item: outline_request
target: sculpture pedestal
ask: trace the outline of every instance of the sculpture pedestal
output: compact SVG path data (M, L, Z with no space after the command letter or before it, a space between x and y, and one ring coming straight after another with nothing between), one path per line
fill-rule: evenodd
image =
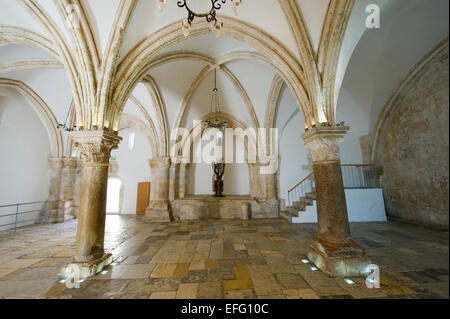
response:
M214 197L210 195L199 196L190 196L183 199L177 199L172 202L172 211L174 220L189 220L212 219L234 219L247 220L251 218L279 218L279 201L267 201L261 202L250 196L236 196Z

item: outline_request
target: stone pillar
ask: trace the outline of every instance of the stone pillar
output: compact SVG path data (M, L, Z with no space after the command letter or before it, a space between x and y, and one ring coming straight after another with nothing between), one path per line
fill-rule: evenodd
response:
M266 199L269 200L273 199L277 200L278 198L278 187L277 173L273 173L275 174L268 174L264 175L265 179L266 193Z
M49 201L48 205L47 220L48 223L57 223L65 220L63 219L61 220L59 212L59 206L61 183L61 178L63 163L63 158L49 158L48 162L50 167L50 180L48 200Z
M178 185L179 193L179 198L184 198L187 196L188 182L188 177L187 175L189 171L188 169L189 165L188 163L180 163L179 172L179 187Z
M78 217L79 213L81 191L82 171L82 167L83 165L82 160L78 159L76 161L75 177L74 190L73 198L74 196L73 210L75 220Z
M169 170L171 162L169 157L158 157L150 160L149 162L151 170L151 197L150 206L146 210L146 216L149 217L152 222L171 222L171 216L169 200Z
M172 162L170 166L169 173L169 199L170 201L174 200L177 197L179 184L178 178L179 180L179 164Z
M365 268L370 262L361 246L354 242L351 237L347 212L347 208L341 169L340 155L338 144L344 137L349 128L342 126L337 127L316 127L309 130L302 136L306 145L310 150L312 154L316 186L318 229L318 234L316 238L312 239L308 256L311 261L321 270L333 277L358 276L366 274Z
M74 212L74 193L76 172L77 160L73 158L66 158L62 160L61 186L60 188L59 217L60 221L74 219L76 216Z
M264 185L265 185L264 175L260 175L260 170L261 164L257 163L248 163L250 177L249 175L250 183L250 193L251 197L255 198L262 201L266 198L266 194Z
M104 255L104 235L105 229L106 207L107 188L110 154L112 149L117 148L121 139L117 134L107 131L80 131L71 133L76 147L79 148L83 162L82 167L82 174L80 194L79 221L78 221L76 249L74 262L81 266L82 276L92 276L99 272L103 267L111 262L112 258L111 254Z

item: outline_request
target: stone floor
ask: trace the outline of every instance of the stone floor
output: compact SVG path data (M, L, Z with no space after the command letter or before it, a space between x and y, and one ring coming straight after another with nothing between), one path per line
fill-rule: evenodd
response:
M366 248L373 261L381 267L381 289L367 289L363 278L354 278L355 284L349 285L342 279L333 279L318 271L310 271L310 265L302 263L307 251L309 239L314 235L316 226L311 224L291 225L282 220L225 221L221 220L151 224L141 217L108 216L105 249L114 255L116 262L101 274L82 282L79 289L68 289L58 276L60 267L68 263L74 252L76 221L54 225L29 227L19 230L16 234L6 233L0 234L0 298L181 298L185 299L196 298L309 298L449 298L449 260L448 233L400 223L363 223L351 225L354 239Z

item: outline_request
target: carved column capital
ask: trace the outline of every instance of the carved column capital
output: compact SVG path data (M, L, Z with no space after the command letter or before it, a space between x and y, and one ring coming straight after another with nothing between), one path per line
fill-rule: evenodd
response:
M315 127L309 130L305 133L302 136L305 146L311 151L312 157L314 162L325 161L340 161L340 156L338 144L341 142L349 129L349 127L345 126L337 126L335 127Z
M166 169L170 168L171 162L171 161L169 157L156 157L149 160L149 164L151 169Z
M84 163L90 163L109 164L110 154L112 150L117 148L122 138L115 133L107 131L78 131L71 133L74 143L74 145L80 149L81 157Z
M63 166L63 158L55 157L50 157L48 160L48 161L50 168L55 169L64 167Z

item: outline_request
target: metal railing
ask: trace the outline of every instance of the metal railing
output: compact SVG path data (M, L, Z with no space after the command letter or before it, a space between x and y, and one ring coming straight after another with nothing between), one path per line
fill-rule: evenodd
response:
M343 183L345 189L361 189L380 188L380 186L376 166L372 164L341 164ZM290 207L295 200L296 201L310 193L315 191L315 179L314 172L312 172L288 191L288 202Z
M290 207L294 201L299 199L303 197L308 193L314 192L315 188L315 180L314 173L312 172L288 191L288 202Z
M38 201L36 202L20 203L8 205L0 205L0 231L14 229L14 233L16 232L17 228L33 224L40 222L47 223L49 207L49 203L54 203L51 201ZM27 217L24 219L21 217ZM41 206L38 208L36 207Z
M372 164L342 164L342 173L344 188L349 189L360 189L379 188L380 186L376 166Z

